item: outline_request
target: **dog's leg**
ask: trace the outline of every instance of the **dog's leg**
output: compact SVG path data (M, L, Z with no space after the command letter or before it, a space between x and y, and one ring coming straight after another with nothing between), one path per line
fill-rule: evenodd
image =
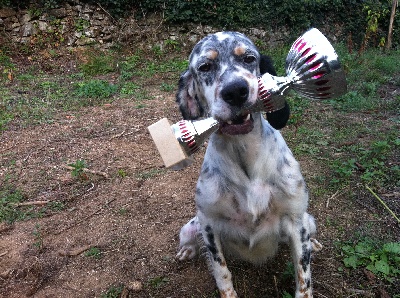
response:
M237 298L237 294L233 287L232 276L229 270L228 270L225 258L222 252L222 248L219 235L215 235L210 225L206 225L204 230L202 231L204 243L207 249L209 256L209 260L211 269L217 285L221 298Z
M199 232L199 224L197 216L192 218L189 222L182 227L179 235L180 239L180 249L176 257L181 261L186 260L192 259L197 253L199 249L199 245L198 243L197 236Z
M293 261L295 270L296 287L296 291L295 298L308 298L312 297L311 276L310 261L311 263L311 253L315 244L311 242L310 234L315 227L313 220L306 212L303 216L303 218L293 225L290 234L290 242Z

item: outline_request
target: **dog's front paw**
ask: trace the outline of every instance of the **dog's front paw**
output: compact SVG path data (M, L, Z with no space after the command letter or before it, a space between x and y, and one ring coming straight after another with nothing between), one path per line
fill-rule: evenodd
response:
M315 252L319 252L321 249L322 251L323 245L314 238L310 238L311 243L312 247L312 250Z
M183 245L180 249L176 256L180 261L183 261L192 259L196 254L196 249L197 249L195 245Z
M232 288L225 290L220 290L220 297L223 298L236 298L238 297L236 291Z

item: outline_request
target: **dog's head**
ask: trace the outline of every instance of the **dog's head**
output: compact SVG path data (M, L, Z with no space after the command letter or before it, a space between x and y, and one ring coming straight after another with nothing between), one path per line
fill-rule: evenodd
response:
M260 55L256 47L245 35L235 32L221 32L207 36L201 40L194 48L189 57L189 68L181 75L178 92L176 97L183 117L191 120L210 115L220 122L220 131L227 134L244 134L250 132L253 128L253 119L250 114L237 116L238 112L243 106L249 106L257 100L258 94L258 83L257 78L261 73L269 72L276 75L271 62L268 57Z

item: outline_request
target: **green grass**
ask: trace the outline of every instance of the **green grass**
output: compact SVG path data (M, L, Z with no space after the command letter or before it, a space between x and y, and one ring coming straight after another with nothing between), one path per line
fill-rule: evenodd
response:
M13 223L18 221L22 221L29 220L35 218L41 218L53 212L58 212L64 210L64 203L56 201L48 203L44 206L40 206L20 205L27 199L21 190L15 189L8 187L0 187L0 222Z
M117 298L121 297L122 292L124 288L124 286L120 285L118 286L111 286L105 293L101 294L101 298Z
M92 247L83 254L87 257L91 257L95 259L100 259L102 256L101 250L97 247Z
M92 77L98 75L106 74L108 73L115 72L116 70L116 58L115 58L111 55L99 53L98 55L92 56L90 58L88 62L79 66L79 68L85 76Z
M107 52L96 52L90 54L87 62L78 65L79 72L71 73L67 75L48 75L43 71L34 66L22 69L13 63L9 52L4 52L0 50L0 133L6 129L11 121L18 120L19 124L23 126L54 122L60 111L74 111L86 106L96 106L111 102L118 98L129 98L135 101L135 107L139 109L148 106L148 101L154 97L148 93L154 81L157 81L160 91L174 93L180 73L187 67L187 57L165 59L161 50L151 56L141 51L125 56L111 50ZM13 72L14 76L13 85L7 86L10 80L7 76L9 71ZM178 46L174 43L170 44L171 49Z

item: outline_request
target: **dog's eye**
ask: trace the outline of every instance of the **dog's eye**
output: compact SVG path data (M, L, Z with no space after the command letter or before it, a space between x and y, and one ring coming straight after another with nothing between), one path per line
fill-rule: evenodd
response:
M205 64L201 64L198 68L199 71L203 72L207 72L211 70L211 64L209 63L203 63Z
M256 59L256 57L252 55L248 55L244 57L243 60L244 62L249 64L255 61Z

